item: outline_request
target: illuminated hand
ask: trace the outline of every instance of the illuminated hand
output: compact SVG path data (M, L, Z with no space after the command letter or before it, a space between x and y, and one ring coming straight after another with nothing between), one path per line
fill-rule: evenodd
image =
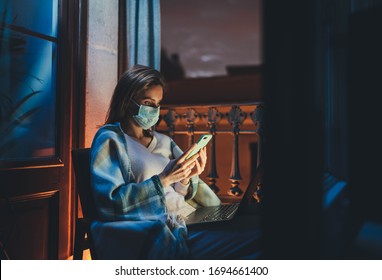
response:
M189 159L185 160L188 155L197 144L193 144L192 146L177 159L171 160L164 169L159 175L159 177L164 187L169 186L174 183L180 181L184 183L188 184L189 178L195 175L194 167L201 163L197 160L200 156L200 152Z

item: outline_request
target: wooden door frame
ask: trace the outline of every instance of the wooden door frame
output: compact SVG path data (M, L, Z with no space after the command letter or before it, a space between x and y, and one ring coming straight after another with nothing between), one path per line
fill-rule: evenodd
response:
M70 5L74 15L72 28L71 29L73 32L71 46L73 57L71 71L73 85L72 90L73 94L73 98L71 103L72 121L71 129L72 133L71 146L70 150L78 148L83 148L85 143L85 124L86 100L87 48L88 26L88 0L74 0ZM78 203L78 194L75 188L75 183L72 164L71 153L70 154L70 180L71 188L73 191L71 209L72 209L71 222L71 226L69 230L70 234L70 241L69 246L71 255L73 254L76 220L79 214L78 211L79 207Z

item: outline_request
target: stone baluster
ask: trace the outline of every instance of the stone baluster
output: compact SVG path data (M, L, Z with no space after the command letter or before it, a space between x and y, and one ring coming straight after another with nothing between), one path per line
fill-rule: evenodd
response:
M176 124L179 122L179 116L175 109L169 109L167 113L164 116L164 120L169 130L169 135L172 139L173 138Z
M257 154L257 168L262 162L262 153L264 137L264 129L265 115L265 111L264 106L260 105L256 107L254 111L250 113L250 116L255 126L255 133L256 131L258 137ZM253 195L254 199L259 203L261 202L262 198L262 184L261 179Z
M209 128L209 132L214 136L211 140L210 152L209 159L209 169L207 177L209 180L209 185L212 190L216 193L218 193L220 189L219 188L216 184L216 179L219 178L216 167L216 137L217 125L220 121L222 117L222 114L218 111L216 107L210 107L207 113L204 114L204 118Z
M234 137L233 146L232 158L231 175L230 174L231 187L227 194L234 196L240 196L243 191L239 187L240 181L242 178L240 174L239 161L239 138L238 140L240 130L239 126L242 124L246 117L246 113L241 110L239 106L232 106L231 110L226 115L228 120L232 126L232 133Z
M187 131L189 141L188 146L191 146L195 141L194 139L195 125L198 121L199 120L199 116L197 112L192 108L188 108L186 112L183 117L186 123Z

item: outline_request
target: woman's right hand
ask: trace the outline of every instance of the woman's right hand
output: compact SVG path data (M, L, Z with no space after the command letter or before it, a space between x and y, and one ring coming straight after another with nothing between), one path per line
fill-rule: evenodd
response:
M159 177L164 187L188 178L192 171L195 166L197 158L199 157L199 153L191 157L190 159L186 160L185 159L192 150L197 144L194 144L178 158L170 161L164 169L159 175Z

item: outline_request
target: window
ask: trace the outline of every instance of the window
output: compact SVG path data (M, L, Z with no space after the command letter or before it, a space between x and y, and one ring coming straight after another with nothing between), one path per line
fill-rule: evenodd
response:
M167 80L178 80L184 78L195 78L219 76L225 76L231 73L250 73L255 71L257 65L261 65L261 0L211 0L207 1L201 0L190 1L184 0L166 0L161 2L161 40L162 46L161 69Z
M27 1L19 0L5 0L0 3L0 80L1 87L0 92L0 161L11 161L35 158L53 157L56 153L56 74L57 52L58 0L47 1L43 0L31 0Z

